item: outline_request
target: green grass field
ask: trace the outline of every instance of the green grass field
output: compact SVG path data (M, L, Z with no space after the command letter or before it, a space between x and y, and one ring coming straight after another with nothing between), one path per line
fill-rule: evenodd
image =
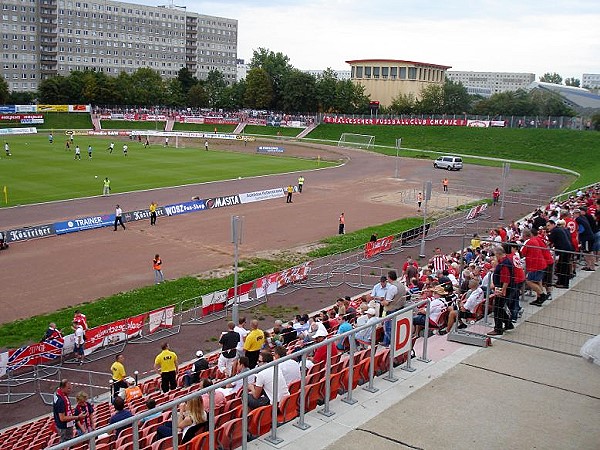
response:
M175 122L173 129L175 131L194 131L207 133L208 132L214 132L215 127L218 133L232 133L235 129L237 125L225 125L203 124L199 124L183 123Z
M277 136L280 132L280 136L287 137L294 137L298 135L304 128L280 127L265 126L253 125L246 125L244 128L244 134L255 135Z
M333 124L321 124L306 137L318 140L338 141L342 133L347 132L375 136L375 151L390 155L396 155L395 145L397 138L402 138L402 148L407 149L432 150L450 154L481 156L521 160L559 166L579 172L582 176L573 183L572 188L590 184L599 181L600 161L597 155L600 151L600 133L565 130L442 127L392 126L353 126ZM402 151L401 156L408 156L435 159L437 155L417 151ZM466 158L464 162L491 165L502 164ZM377 146L387 146L390 148L382 148ZM533 171L532 165L527 168Z
M135 141L115 140L115 151L109 155L107 148L110 140L105 138L76 136L74 141L81 147L81 160L74 160L74 150L66 151L65 147L66 137L55 135L54 145L49 144L47 134L24 136L11 136L7 138L12 152L11 158L0 154L0 186L8 186L8 204L2 203L2 207L97 195L102 194L103 178L110 177L112 193L132 191L235 178L318 168L316 161L285 157L213 151L207 152L192 148L164 148L158 144L145 149L142 144ZM122 147L125 142L129 145L128 157L123 156ZM87 150L88 143L93 147L92 160L88 159ZM218 150L219 142L211 144L211 150ZM321 161L319 167L325 167L331 163Z
M43 114L45 123L36 125L38 130L61 130L84 129L92 129L93 127L90 114L86 113L64 113L48 112ZM0 123L0 128L5 128L28 127L33 126L28 124L20 124L20 122L12 122L4 121Z

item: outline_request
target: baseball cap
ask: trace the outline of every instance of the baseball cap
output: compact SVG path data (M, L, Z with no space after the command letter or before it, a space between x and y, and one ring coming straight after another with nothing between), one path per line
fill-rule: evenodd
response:
M322 328L319 327L313 336L314 338L323 337L327 337L328 333L327 333L326 329Z
M196 357L201 358L205 355L204 354L203 351L199 350L197 351L196 352Z
M373 316L377 315L376 314L376 313L374 308L368 308L366 312L366 314Z

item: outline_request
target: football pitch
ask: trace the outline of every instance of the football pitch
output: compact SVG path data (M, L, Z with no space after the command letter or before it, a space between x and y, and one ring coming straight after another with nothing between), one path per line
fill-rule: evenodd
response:
M1 207L11 206L101 195L105 176L110 179L111 193L118 193L261 175L307 170L335 165L329 162L278 156L226 151L219 151L219 141L210 141L210 152L198 147L176 148L154 144L147 148L139 141L114 139L115 146L111 154L108 149L111 139L97 137L75 136L73 145L67 151L65 135L55 136L54 143L50 144L47 134L21 136L8 136L1 143L8 142L12 156L6 156L2 146L0 157L0 189L7 187L8 204L2 194ZM81 160L75 159L74 146L80 145ZM92 158L88 158L88 145L92 145ZM123 152L123 144L128 144L127 157ZM257 143L249 143L247 148L255 148Z

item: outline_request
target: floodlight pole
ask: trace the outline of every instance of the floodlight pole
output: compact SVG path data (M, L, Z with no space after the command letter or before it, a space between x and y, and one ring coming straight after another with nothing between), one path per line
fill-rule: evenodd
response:
M423 193L425 203L423 210L423 222L421 240L420 248L420 252L419 256L423 258L427 255L425 255L425 240L426 222L428 206L428 202L431 198L432 182L428 181L423 183Z
M400 138L396 140L396 153L395 172L395 178L399 178L399 150L401 147L402 142L402 138Z
M232 307L232 320L236 325L238 322L239 313L238 294L238 248L242 241L242 229L243 217L237 216L231 216L232 243L234 244L234 301Z
M510 170L510 163L504 163L503 165L502 182L501 199L501 203L499 219L502 220L504 219L505 197L506 181Z

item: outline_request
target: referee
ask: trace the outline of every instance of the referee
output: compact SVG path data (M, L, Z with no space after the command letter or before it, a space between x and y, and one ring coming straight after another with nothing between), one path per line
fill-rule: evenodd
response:
M178 367L177 355L169 349L169 343L162 344L162 351L155 357L155 368L161 376L161 389L163 393L165 393L172 389L176 389L177 386L176 379Z

